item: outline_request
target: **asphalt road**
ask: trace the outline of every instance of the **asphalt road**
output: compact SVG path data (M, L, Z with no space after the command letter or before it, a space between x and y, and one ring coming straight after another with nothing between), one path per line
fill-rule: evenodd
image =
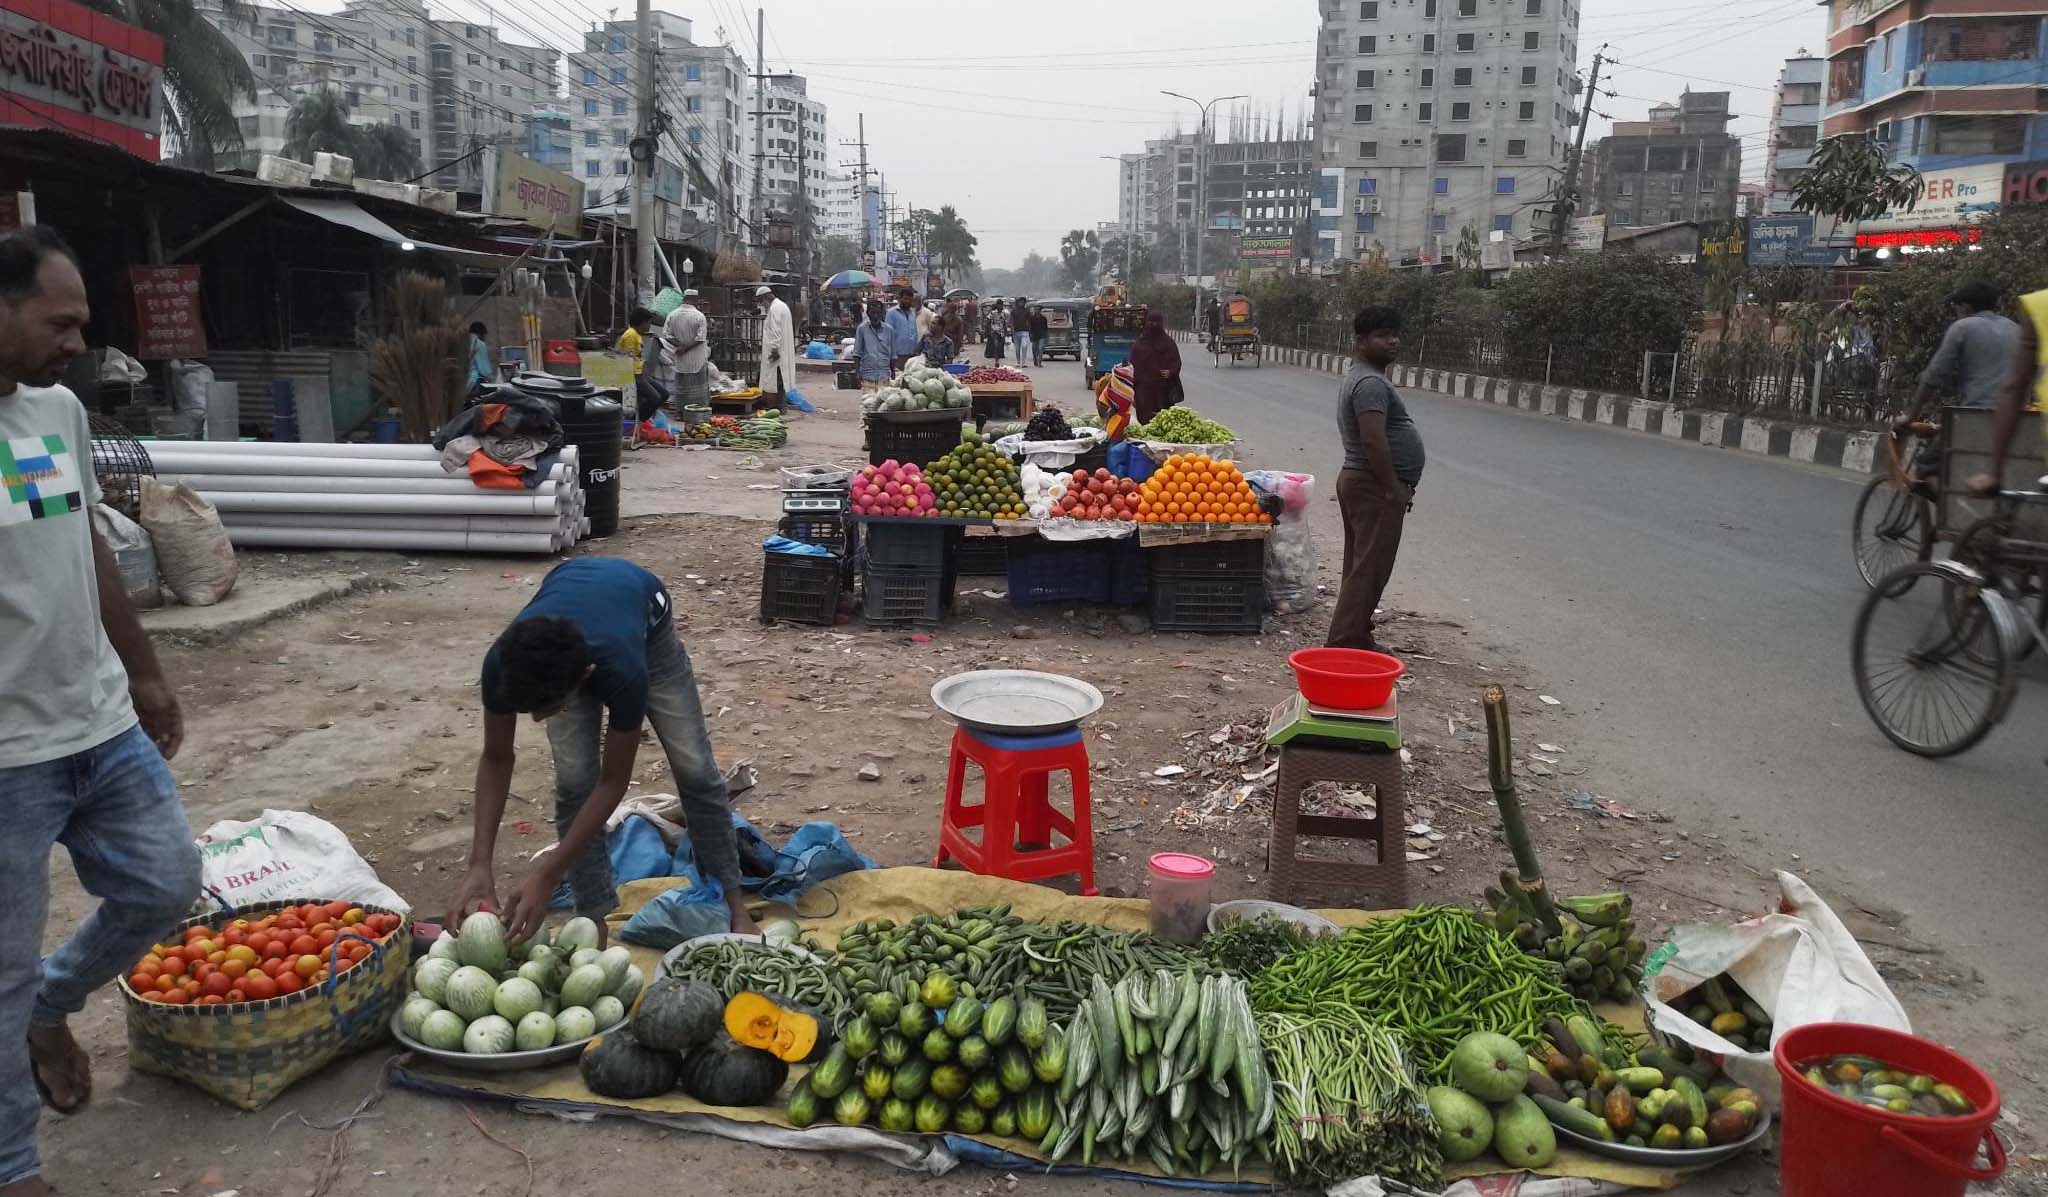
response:
M1863 590L1849 551L1849 516L1862 480L1839 473L1415 391L1405 393L1430 459L1387 604L1463 622L1476 642L1513 653L1574 718L1607 797L1672 813L1681 827L1758 840L1746 855L1757 868L1783 867L1905 915L1913 935L1951 948L2001 995L2038 1010L2038 979L2048 975L2048 890L2034 883L2048 857L2047 776L2041 730L2048 717L2048 689L2036 664L2005 723L1968 755L1932 763L1893 749L1872 726L1855 696L1848 663L1849 629ZM1342 460L1334 426L1335 377L1273 366L1216 369L1192 352L1184 376L1190 405L1238 430L1262 465L1310 469L1327 488ZM1335 506L1319 497L1322 552L1339 544Z

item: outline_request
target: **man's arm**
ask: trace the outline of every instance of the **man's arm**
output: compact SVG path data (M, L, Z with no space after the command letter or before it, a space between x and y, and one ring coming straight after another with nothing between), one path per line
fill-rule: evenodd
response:
M1390 446L1386 430L1386 414L1384 410L1360 411L1357 418L1361 447L1375 478L1383 484L1382 499L1389 504L1405 503L1404 488L1395 475Z
M605 832L607 821L629 788L640 739L638 729L606 732L598 783L555 848L542 856L505 909L506 939L516 943L530 938L541 926L549 912L551 899L571 863Z
M472 909L484 903L497 908L494 874L495 841L505 807L516 760L515 746L517 715L484 712L484 744L477 763L474 786L473 838L468 867L457 897L446 917L449 928L458 925Z
M2037 372L2038 336L2030 318L2019 323L2020 333L2015 347L2014 358L1994 412L1991 461L1988 470L1970 478L1968 488L1977 494L1989 494L1998 489L2004 476L2010 445L2034 385Z
M167 761L175 757L183 741L182 717L177 700L163 676L161 667L130 601L116 561L95 526L90 528L101 623L127 674L131 698L142 726Z

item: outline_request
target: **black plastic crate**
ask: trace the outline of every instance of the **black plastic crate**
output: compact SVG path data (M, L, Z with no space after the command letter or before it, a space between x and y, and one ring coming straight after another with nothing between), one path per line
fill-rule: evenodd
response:
M1150 592L1150 574L1146 551L1140 546L1136 535L1108 542L1109 603L1118 606L1132 606L1143 605L1148 601Z
M1151 549L1150 569L1153 575L1204 576L1263 576L1266 541L1262 538L1256 538L1161 546Z
M1096 470L1109 468L1109 445L1104 442L1079 455L1071 466L1065 468L1070 473L1074 470L1084 470L1091 474Z
M808 513L786 515L779 520L777 525L779 534L787 538L821 546L842 557L848 557L857 540L857 529L838 515Z
M960 443L962 427L968 413L963 408L955 418L925 419L910 421L897 421L878 416L870 419L866 432L870 464L879 465L892 459L901 464L915 463L921 467L928 467Z
M1093 540L1063 542L1021 537L1009 551L1007 576L1009 601L1013 607L1022 608L1064 604L1105 604L1110 598L1108 542Z
M945 567L947 543L959 535L958 527L936 523L906 523L872 522L866 524L865 545L867 563L875 565L924 568L936 571Z
M958 546L956 558L956 573L965 576L992 576L1007 574L1009 557L1009 541L1020 538L1001 536L963 537Z
M841 586L843 559L836 556L819 556L765 551L759 619L765 623L781 620L827 626L835 624Z
M1184 632L1255 633L1261 631L1265 607L1263 576L1244 578L1207 576L1161 575L1155 572L1150 580L1152 626L1156 632Z
M934 625L940 622L952 596L951 577L941 568L879 565L871 562L862 569L862 610L867 623L878 625Z

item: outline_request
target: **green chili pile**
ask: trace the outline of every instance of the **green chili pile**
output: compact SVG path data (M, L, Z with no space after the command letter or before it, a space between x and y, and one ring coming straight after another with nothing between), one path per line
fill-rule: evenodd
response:
M1286 1179L1320 1188L1361 1176L1379 1175L1432 1191L1442 1187L1440 1133L1419 1085L1411 1077L1394 1034L1357 1009L1333 1005L1312 1015L1261 1013L1254 1017L1266 1054L1277 1103L1273 1132L1273 1162Z
M1318 940L1278 961L1251 982L1252 1004L1256 1012L1335 1016L1354 1009L1393 1032L1428 1080L1446 1079L1450 1052L1463 1036L1478 1030L1497 1032L1528 1046L1540 1042L1543 1019L1589 1013L1587 1006L1568 991L1558 965L1523 953L1511 939L1479 921L1471 912L1456 908L1424 907L1348 930L1339 938Z

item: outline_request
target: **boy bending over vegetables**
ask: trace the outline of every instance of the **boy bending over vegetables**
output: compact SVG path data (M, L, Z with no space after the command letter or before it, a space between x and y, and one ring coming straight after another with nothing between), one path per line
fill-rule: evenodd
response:
M495 841L513 775L517 718L523 713L546 725L555 765L555 821L560 843L538 859L502 911L508 940L522 942L540 929L561 879L568 878L576 912L599 923L617 906L605 835L607 819L623 798L633 774L643 721L652 725L680 792L700 870L720 883L734 932L758 933L743 904L736 844L723 777L716 765L691 665L674 628L669 595L655 575L622 559L591 557L567 561L547 574L537 593L486 653L481 674L485 737L476 775L475 825L469 867L447 925L453 926L482 903L497 906L493 864Z

